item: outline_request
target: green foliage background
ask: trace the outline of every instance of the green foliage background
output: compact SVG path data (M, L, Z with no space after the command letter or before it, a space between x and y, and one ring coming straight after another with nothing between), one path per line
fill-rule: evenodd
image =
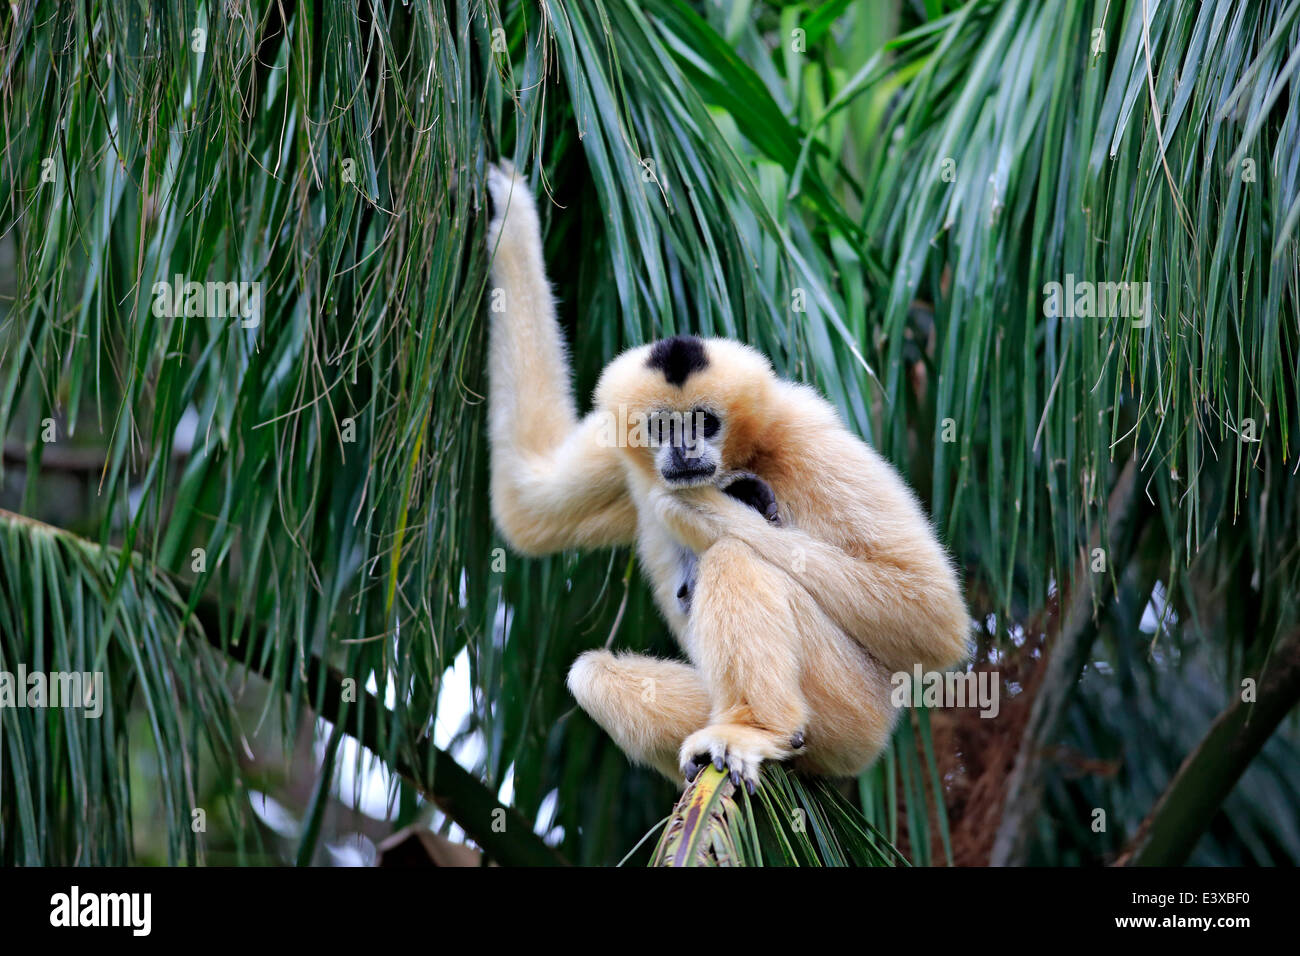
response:
M214 672L240 679L206 644L233 645L278 687L265 705L290 732L310 699L305 663L316 656L399 704L372 729L375 753L438 790L413 743L428 729L448 666L467 650L474 704L462 736L480 739L470 770L532 820L553 799L553 841L572 862L617 862L671 805L673 788L628 764L566 694L562 676L578 651L600 644L673 651L628 552L501 562L486 506L484 166L511 156L541 194L548 259L583 394L619 348L681 330L738 337L768 352L781 372L814 383L916 486L963 571L986 663L1037 653L1092 546L1106 548L1107 495L1128 459L1140 470L1142 525L1130 559L1105 571L1116 583L1066 730L1071 747L1122 764L1117 776L1078 779L1054 769L1036 852L1042 862L1097 862L1117 852L1206 722L1297 622L1297 226L1300 219L1300 1L1008 0L789 3L583 2L22 2L2 15L0 227L11 269L0 316L0 431L7 441L3 488L25 515L52 516L43 420L56 420L59 446L102 452L87 507L59 524L117 552L66 543L12 521L1 539L0 652L4 659L108 662L118 719L98 737L14 711L0 711L0 855L5 862L116 861L131 856L130 815L115 813L104 840L102 808L129 790L130 749L154 744L172 861L201 859L180 782L211 772L238 859L263 860L236 759L237 723ZM905 720L890 754L859 782L864 814L921 864L950 858L944 781L926 713ZM1199 844L1200 862L1300 859L1293 809L1300 787L1295 726L1285 728L1233 796L1245 802ZM262 283L261 324L154 315L153 283L174 277ZM1151 323L1044 315L1042 286L1069 274L1093 281L1151 281ZM140 584L159 571L216 600L217 614L197 636L174 592ZM1116 809L1105 839L1072 822L1090 805ZM125 713L145 695L148 730L127 735ZM393 784L405 820L419 815L410 784Z

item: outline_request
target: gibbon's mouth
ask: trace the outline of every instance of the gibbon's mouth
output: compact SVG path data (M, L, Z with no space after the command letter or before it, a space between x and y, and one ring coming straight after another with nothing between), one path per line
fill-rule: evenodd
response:
M701 483L712 478L717 470L717 466L711 464L706 466L695 466L667 471L661 473L665 481L672 485L684 486Z

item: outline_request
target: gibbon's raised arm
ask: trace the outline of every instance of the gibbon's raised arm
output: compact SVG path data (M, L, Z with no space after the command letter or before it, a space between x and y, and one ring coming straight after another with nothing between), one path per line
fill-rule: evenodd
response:
M761 558L790 574L846 633L853 637L890 671L910 671L917 662L926 670L943 670L969 656L969 619L954 576L941 550L931 542L928 528L921 527L869 558L859 558L796 527L774 527L752 510L709 486L668 493L656 491L653 502L662 520L689 546L704 551L721 536L736 538L750 546Z
M636 513L627 491L616 448L600 443L600 421L596 413L579 422L571 389L569 365L544 266L538 217L527 185L508 164L488 169L488 186L494 209L488 232L489 249L493 252L490 289L489 434L491 449L491 499L494 522L513 547L524 553L538 555L575 547L599 547L630 543L635 535Z

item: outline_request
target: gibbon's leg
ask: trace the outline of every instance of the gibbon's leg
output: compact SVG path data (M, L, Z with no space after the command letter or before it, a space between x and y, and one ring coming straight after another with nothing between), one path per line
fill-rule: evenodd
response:
M709 722L710 702L703 681L696 669L684 663L631 654L616 655L604 650L592 650L579 656L568 673L568 687L583 709L601 726L632 761L653 767L673 780L678 780L678 751L687 735Z
M679 752L682 771L690 779L710 759L719 769L729 770L733 784L745 783L752 793L757 784L760 764L765 760L782 760L795 754L803 745L809 711L800 687L802 666L799 625L791 602L792 579L762 559L743 542L723 537L701 555L685 640L713 702L709 725L687 737Z
M488 232L489 249L493 252L490 289L489 419L492 511L499 529L515 548L527 554L544 554L572 547L597 547L630 543L635 536L636 514L625 484L616 448L600 440L601 420L594 414L579 422L571 389L569 365L544 266L538 218L527 184L506 163L488 170L488 187L494 209Z
M808 591L834 623L892 671L910 671L917 662L926 670L944 669L967 657L969 620L955 577L941 553L916 540L911 548L900 547L871 558L858 558L795 527L774 527L754 510L709 486L671 491L651 490L651 506L675 537L698 554L729 538L741 541Z
M806 745L796 756L795 768L821 776L852 777L874 761L889 740L900 711L891 702L892 685L889 672L830 619L804 587L792 582L789 591L794 614L798 621L803 670L802 686L810 711Z

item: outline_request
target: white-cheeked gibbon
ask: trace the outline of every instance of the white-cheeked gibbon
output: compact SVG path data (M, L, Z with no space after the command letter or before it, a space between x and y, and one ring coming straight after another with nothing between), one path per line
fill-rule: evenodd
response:
M545 271L537 211L525 182L506 164L490 169L493 309L490 316L489 399L492 513L511 547L526 555L634 544L658 605L689 662L595 649L582 654L569 671L568 685L578 702L632 760L689 781L709 760L753 792L762 762L790 760L797 770L825 776L854 776L870 763L888 741L897 713L890 701L891 673L947 668L966 658L970 622L955 572L913 494L889 463L846 429L831 406L811 388L777 378L765 357L737 341L680 336L627 350L600 375L592 412L579 419L572 394L569 365Z

